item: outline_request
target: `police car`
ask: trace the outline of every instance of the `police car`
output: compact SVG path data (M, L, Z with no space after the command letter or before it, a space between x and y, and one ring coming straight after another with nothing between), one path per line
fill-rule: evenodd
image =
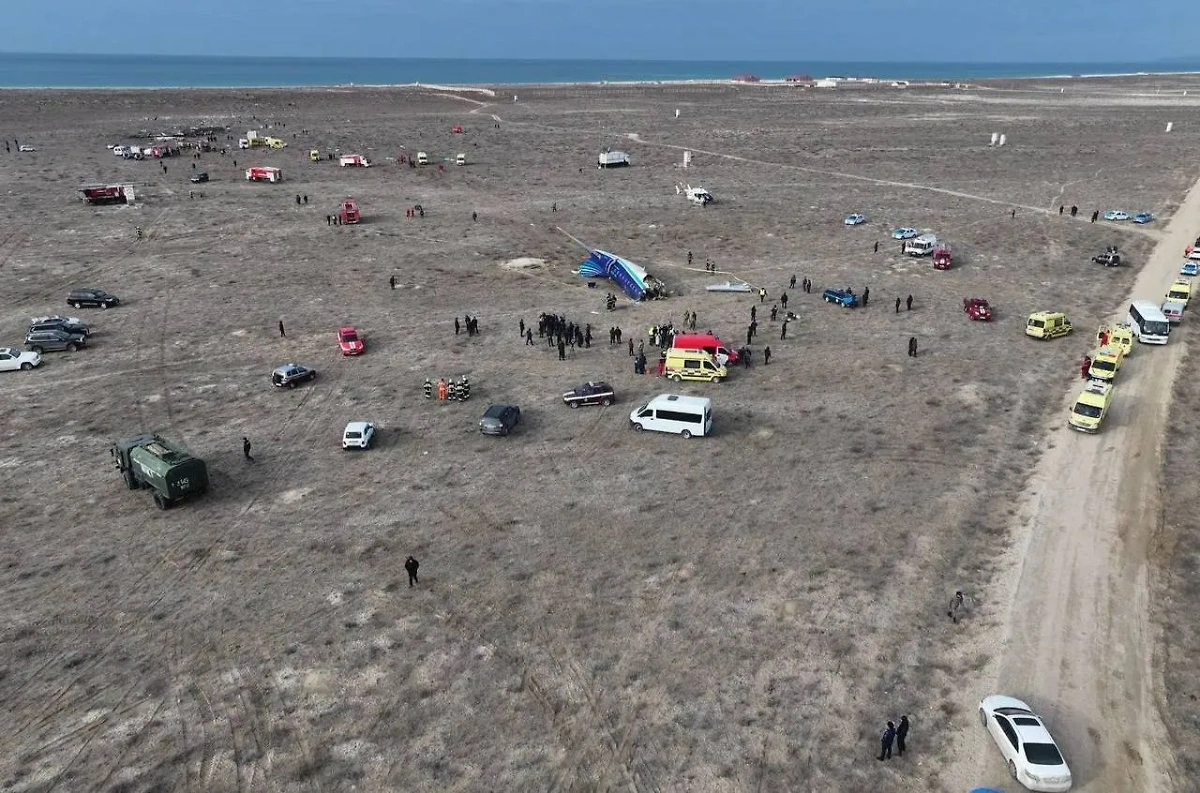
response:
M562 395L563 401L571 408L577 408L582 405L592 405L609 406L615 399L615 392L611 385L605 382L597 381L589 381Z

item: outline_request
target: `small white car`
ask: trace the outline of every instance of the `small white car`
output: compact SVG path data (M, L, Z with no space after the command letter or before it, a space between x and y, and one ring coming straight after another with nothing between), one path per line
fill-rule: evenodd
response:
M849 226L856 226L866 223L866 216L860 213L853 213L844 218L844 225Z
M1105 212L1103 216L1105 220L1118 221L1125 221L1130 219L1130 216L1128 212L1115 210L1110 210Z
M18 152L34 152L37 150L34 146L26 144L21 144L18 148Z
M0 371L30 370L42 364L42 358L40 353L12 348L0 348Z
M895 229L892 233L892 238L898 240L905 240L914 238L920 235L919 230L912 228L904 227Z
M357 421L348 423L343 434L342 446L344 450L352 449L369 449L376 433L376 429L373 423Z
M1040 793L1062 793L1071 789L1072 783L1071 772L1053 739L1040 718L1021 700L1009 696L993 695L984 698L979 705L980 721L994 739L1004 758L1009 772L1013 779L1030 790Z

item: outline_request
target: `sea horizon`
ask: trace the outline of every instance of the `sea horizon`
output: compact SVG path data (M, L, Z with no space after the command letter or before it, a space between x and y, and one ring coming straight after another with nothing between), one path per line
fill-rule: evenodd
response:
M366 58L0 53L0 89L55 89L297 88L439 84L463 86L675 82L727 80L749 74L764 80L781 80L789 76L874 78L887 80L950 81L1186 74L1200 72L1200 58L1145 61L1046 62L826 61L737 61L540 59Z

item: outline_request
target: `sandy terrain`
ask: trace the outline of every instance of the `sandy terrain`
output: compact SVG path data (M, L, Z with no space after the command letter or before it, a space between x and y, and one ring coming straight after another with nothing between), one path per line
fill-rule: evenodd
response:
M974 708L979 694L1000 685L1047 713L1085 790L1167 790L1153 781L1175 767L1153 709L1162 701L1145 615L1151 527L1132 519L1153 511L1167 385L1184 345L1136 352L1104 435L1069 436L1061 414L1095 324L1162 279L1199 218L1180 202L1195 180L1197 80L1166 78L958 91L711 86L519 89L520 102L424 89L0 93L0 118L37 153L0 157L0 271L9 287L0 311L1 344L18 344L27 317L59 310L70 286L95 285L122 295L124 306L85 314L97 330L89 350L49 354L42 370L0 376L11 428L0 441L3 619L0 638L0 779L7 790L697 790L947 790L1004 780L996 752L980 740ZM787 340L760 305L756 353L771 345L772 365L737 371L722 385L678 387L633 374L628 354L605 343L607 325L639 338L648 325L695 310L701 325L740 345L755 297L705 293L704 258L778 295L790 276L872 291L868 309L844 312L793 290ZM145 493L127 491L106 457L111 440L152 429L182 441L209 463L212 488L202 500L160 513ZM196 164L214 178L189 199L190 159L127 163L104 151L143 130L213 123L269 130L292 143L283 152L206 154ZM571 272L585 254L566 234L641 262L675 291L670 300L603 311L601 296ZM715 397L716 435L691 441L629 432L628 410L666 389ZM546 310L592 324L597 341L562 363L548 346L524 347L516 328ZM944 274L899 255L887 231L902 224L933 230L955 244L962 265ZM622 400L609 409L567 411L556 395L589 377L610 379ZM138 206L87 209L72 196L80 182L136 181ZM1025 315L1043 307L1066 310L1081 332L1045 345L1023 337ZM499 401L521 405L526 420L510 439L480 437L478 415ZM875 762L883 720L912 714L911 757ZM475 387L469 404L425 402L422 380L467 374ZM373 419L384 428L378 449L343 454L337 440L347 419ZM320 369L316 384L283 393L268 384L270 368L292 359ZM306 162L309 147L367 153L377 167L356 170ZM1154 210L1161 221L1148 227L1086 222L1092 209ZM470 166L408 170L387 158L419 149L439 161L465 151ZM368 354L341 360L332 333L347 320L364 331ZM345 194L360 199L366 222L336 229L321 223ZM1083 521L1078 496L1121 483L1105 515ZM998 310L992 325L971 323L960 310L965 295L987 296ZM634 168L599 173L594 154L604 145L628 149ZM283 185L246 184L239 173L250 162L282 166ZM692 209L673 189L680 180L710 188L719 203ZM967 620L951 626L943 605L957 587L973 598ZM1117 242L1132 266L1102 271L1087 259ZM1144 759L1141 781L1109 755L1127 745ZM401 564L410 552L422 560L420 586L408 589ZM480 337L454 336L453 317L479 316ZM1119 450L1150 461L1133 477L1115 467ZM1039 568L1076 570L1070 581L1039 580ZM1056 675L1036 675L1037 661L1065 662ZM252 438L256 464L240 459L241 436ZM843 227L849 211L867 213L867 227ZM990 132L1005 131L1010 145L989 150ZM915 309L894 313L893 299L911 294ZM1061 203L1080 205L1080 218L1058 217ZM903 355L910 335L922 346L917 360ZM1090 649L1105 665L1079 670ZM684 173L681 147L697 153ZM543 266L504 266L526 256Z

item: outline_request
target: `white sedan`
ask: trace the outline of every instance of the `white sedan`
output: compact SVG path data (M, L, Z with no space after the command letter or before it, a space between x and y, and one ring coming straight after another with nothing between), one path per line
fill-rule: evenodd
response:
M30 370L38 366L43 362L40 353L11 348L0 348L0 371Z
M1023 701L1008 696L995 695L984 698L980 703L979 713L982 724L992 736L1006 761L1008 770L1013 779L1030 790L1042 793L1059 793L1070 790L1072 783L1071 772L1053 739L1041 720Z
M920 233L917 229L905 227L895 229L892 233L892 238L898 240L904 240L917 237Z
M853 213L844 218L844 225L851 226L861 225L866 223L866 216L860 213Z
M18 148L18 152L35 152L36 148L30 145L26 144L21 144Z
M353 448L362 449L369 449L374 438L376 430L375 425L370 422L349 422L344 431L342 445L344 450Z
M1130 216L1128 212L1116 210L1109 210L1104 213L1104 219L1114 221L1125 221L1130 219Z

